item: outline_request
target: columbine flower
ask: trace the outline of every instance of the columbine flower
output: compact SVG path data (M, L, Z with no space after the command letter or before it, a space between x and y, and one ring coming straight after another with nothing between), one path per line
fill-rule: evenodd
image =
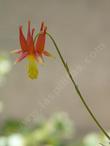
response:
M21 57L17 58L15 63L19 62L25 58L29 59L28 60L28 76L32 79L34 79L38 77L38 72L37 63L41 63L45 62L43 60L43 55L47 56L51 56L51 54L45 50L44 51L46 37L46 33L47 27L44 26L44 23L41 24L40 32L38 36L37 40L33 40L35 39L33 35L34 35L34 33L35 29L33 28L31 32L30 27L30 21L28 21L28 27L27 38L25 38L25 37L22 30L22 26L19 27L19 37L21 49L20 50L16 50L12 52L19 54L20 56Z

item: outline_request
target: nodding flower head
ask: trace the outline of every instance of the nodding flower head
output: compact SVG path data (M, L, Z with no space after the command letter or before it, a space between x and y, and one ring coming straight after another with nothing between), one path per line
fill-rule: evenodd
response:
M34 36L35 28L30 29L30 21L28 21L28 26L27 37L25 37L23 32L22 29L22 24L19 28L19 34L20 48L21 49L17 50L11 52L16 53L20 55L19 58L16 59L15 63L22 61L25 58L29 59L28 60L28 76L32 79L34 79L38 77L38 69L37 64L40 64L44 62L44 61L43 57L45 56L50 57L51 55L47 50L46 52L45 47L46 35L47 28L48 27L44 26L44 22L41 23L41 26L40 31L36 40Z

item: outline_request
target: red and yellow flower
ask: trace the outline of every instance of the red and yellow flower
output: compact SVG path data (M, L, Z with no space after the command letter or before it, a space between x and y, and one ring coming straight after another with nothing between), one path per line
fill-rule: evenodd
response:
M34 79L38 77L38 70L37 63L42 63L44 62L43 57L44 56L48 56L48 57L52 55L47 51L43 48L45 48L46 35L47 27L43 25L45 24L42 21L40 31L38 35L38 36L36 41L34 35L35 30L34 28L30 29L30 21L28 21L28 27L27 38L25 38L25 37L22 30L22 26L19 27L19 33L20 47L22 47L18 50L13 51L13 52L18 54L20 55L19 58L16 59L16 63L19 62L25 58L29 59L28 60L28 76L32 79Z

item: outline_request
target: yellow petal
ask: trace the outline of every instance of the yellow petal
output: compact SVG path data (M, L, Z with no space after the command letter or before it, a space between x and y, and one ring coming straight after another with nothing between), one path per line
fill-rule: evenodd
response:
M38 70L35 58L33 58L35 57L31 55L29 56L28 57L28 62L29 60L28 65L28 74L29 78L34 79L36 79L38 76Z

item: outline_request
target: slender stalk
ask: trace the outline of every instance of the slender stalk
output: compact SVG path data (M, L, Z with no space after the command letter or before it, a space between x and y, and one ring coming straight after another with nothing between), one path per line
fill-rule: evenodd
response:
M108 139L109 140L110 140L110 136L108 135L106 131L101 125L98 121L93 113L87 104L85 100L78 87L77 84L76 84L74 79L71 73L67 63L65 61L56 43L52 36L48 33L47 34L52 41L55 46L55 47L60 58L63 64L65 69L66 69L67 73L68 74L70 79L71 79L73 86L74 84L75 89L81 100L86 109L96 124L103 133Z

